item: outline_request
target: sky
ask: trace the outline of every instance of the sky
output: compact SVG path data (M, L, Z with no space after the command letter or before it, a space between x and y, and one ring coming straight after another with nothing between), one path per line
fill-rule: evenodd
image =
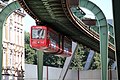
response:
M99 7L103 12L105 15L107 19L113 19L112 6L112 0L89 0L91 1L97 5L98 7L99 5Z
M107 19L113 19L112 6L112 0L89 0L91 1L97 5L98 7L99 5L99 7L103 12L105 15ZM31 26L35 25L35 21L28 15L26 15L24 21L25 31L29 32L30 30L30 26Z

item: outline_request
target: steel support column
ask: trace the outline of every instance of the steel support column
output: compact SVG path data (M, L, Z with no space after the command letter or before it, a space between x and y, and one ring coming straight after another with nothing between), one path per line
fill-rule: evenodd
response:
M90 50L89 55L88 55L86 63L84 67L84 70L88 70L90 67L92 61L94 57L95 52L92 50Z
M72 60L74 57L76 50L78 46L78 44L76 43L72 43L72 56L67 58L66 58L63 69L62 70L60 76L58 80L64 80L65 77L67 72Z
M100 29L100 48L101 60L102 68L101 66L102 72L102 79L100 80L108 80L108 61L107 63L108 59L108 27L106 26L101 26Z
M38 76L38 80L43 80L43 52L39 50L37 50L37 58L38 56L37 65Z
M0 80L2 80L2 65L3 59L3 55L2 42L2 27L0 27Z
M106 18L104 14L100 8L95 4L92 2L88 0L80 0L80 6L85 8L89 10L96 16L98 24L99 24L100 39L100 48L101 60L102 68L101 66L102 71L101 76L101 80L108 80L108 66L107 62L108 56L108 26Z
M15 10L19 9L20 7L19 3L16 1L13 2L9 4L4 8L2 10L0 13L0 80L2 80L2 63L3 55L2 42L2 38L3 26L5 21L10 14Z

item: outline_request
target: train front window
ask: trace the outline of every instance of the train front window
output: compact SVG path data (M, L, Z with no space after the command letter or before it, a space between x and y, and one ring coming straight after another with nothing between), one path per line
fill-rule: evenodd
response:
M44 39L45 37L45 32L47 32L43 29L32 29L32 38L37 39Z

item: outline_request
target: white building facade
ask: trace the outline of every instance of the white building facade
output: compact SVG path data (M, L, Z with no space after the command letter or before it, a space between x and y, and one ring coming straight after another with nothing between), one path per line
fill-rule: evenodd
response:
M23 19L25 16L25 14L23 10L20 9L15 11L7 18L5 25L4 23L3 32L3 65L2 69L3 67L3 73L2 71L3 76L3 80L23 80L24 74L24 69L25 71L24 64L24 32Z

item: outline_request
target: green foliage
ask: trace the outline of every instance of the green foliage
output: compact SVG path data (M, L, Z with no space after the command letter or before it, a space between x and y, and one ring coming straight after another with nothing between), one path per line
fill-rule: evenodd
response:
M79 46L76 52L74 59L73 59L71 64L70 67L70 68L74 69L78 69L83 70L84 66L85 66L86 62L90 49L85 47L86 46L80 45ZM100 69L101 68L100 59L100 54L99 53L95 53L94 57L92 61L90 69Z
M80 44L77 50L76 49L75 57L74 57L70 66L70 68L74 69L78 69L83 70L84 66L86 62L87 58L89 51L88 53L89 49L85 47L84 47L81 45Z
M63 67L65 59L66 58L64 58L57 56L48 54L44 54L43 60L44 58L43 64L46 66L59 67Z
M100 54L96 52L94 56L93 61L92 61L90 69L93 69L91 70L96 69L100 69L101 67L100 58Z
M30 43L29 39L30 41L30 36L29 32L25 32L24 35L25 33L25 39L24 37L25 42L24 40L25 44L29 44Z
M30 64L36 64L36 53L35 55L36 50L31 48L29 44L30 41L28 40L30 39L29 34L28 32L25 32L25 63Z

